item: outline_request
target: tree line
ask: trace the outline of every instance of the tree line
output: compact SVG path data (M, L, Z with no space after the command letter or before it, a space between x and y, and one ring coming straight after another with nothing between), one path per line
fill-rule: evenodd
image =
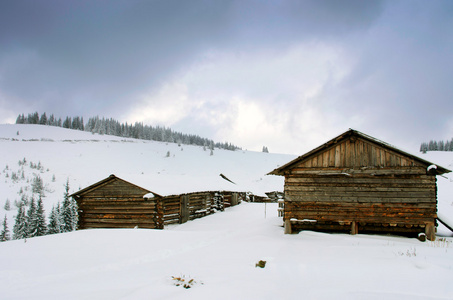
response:
M23 199L18 205L18 212L15 218L12 235L12 237L9 229L6 214L2 223L2 228L0 232L0 242L11 240L23 239L51 234L73 231L77 229L78 216L77 209L77 205L75 201L69 197L69 184L68 180L65 186L65 191L62 204L59 202L55 205L53 207L49 216L49 221L47 224L42 201L42 193L38 192L39 197L37 201L32 196L30 201Z
M63 121L61 118L57 118L52 114L48 117L46 113L39 115L38 112L26 115L20 114L16 120L16 124L37 124L60 127L90 132L94 133L111 135L128 138L132 138L182 144L203 146L208 147L212 150L215 148L230 150L234 151L241 148L227 142L221 143L196 135L177 132L167 127L144 125L143 122L135 122L134 124L122 123L111 118L106 118L97 116L89 118L85 124L82 117L66 117Z
M426 153L428 151L453 151L453 138L449 141L436 141L432 140L428 142L422 142L420 148L420 152Z

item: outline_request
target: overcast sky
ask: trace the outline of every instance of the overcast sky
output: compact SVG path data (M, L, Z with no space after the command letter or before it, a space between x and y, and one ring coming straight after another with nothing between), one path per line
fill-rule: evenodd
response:
M261 151L264 145L273 153L303 154L350 128L356 129L407 150L418 150L420 143L431 139L444 140L453 138L453 1L396 1L281 0L269 1L217 1L213 0L117 1L26 1L0 1L0 123L14 123L18 114L35 112L67 116L103 116L125 122L139 121L153 126L158 125L220 141L228 141L245 149Z

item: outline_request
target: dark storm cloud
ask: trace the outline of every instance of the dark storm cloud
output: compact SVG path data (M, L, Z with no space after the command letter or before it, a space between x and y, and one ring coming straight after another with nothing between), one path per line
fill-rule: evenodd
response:
M404 136L409 142L416 143L430 138L446 138L453 133L452 101L453 53L453 1L368 1L306 0L266 1L250 0L210 1L206 0L182 1L162 1L1 1L0 9L0 119L10 120L19 114L37 110L60 115L99 115L132 121L155 121L167 126L174 125L188 132L194 128L241 145L255 137L257 143L263 143L258 137L278 141L282 149L266 144L277 151L300 153L296 143L320 143L342 130L352 127L389 140ZM292 151L287 144L296 144Z
M25 102L32 102L41 99L55 104L64 101L64 107L71 108L71 102L82 102L87 105L93 101L100 102L99 106L109 106L118 102L124 105L130 95L144 87L164 78L182 63L190 61L199 49L207 44L221 32L222 6L202 5L187 1L126 1L118 2L88 1L74 1L32 2L11 2L11 6L1 10L0 25L2 29L0 37L1 87L4 93L13 95ZM47 94L51 90L54 99Z
M337 102L338 111L355 115L362 115L366 120L363 126L398 142L398 138L405 137L404 145L414 147L422 141L433 139L450 139L452 134L453 106L453 86L449 82L453 75L453 2L432 1L429 7L422 0L409 3L402 1L389 4L379 23L370 30L366 36L361 36L359 40L347 39L356 48L349 51L357 56L359 62L346 79L329 94L328 98Z
M379 2L365 5L363 1L348 1L338 5L338 1L127 1L10 1L1 3L0 16L0 88L4 94L14 97L16 105L39 102L42 110L61 105L62 111L70 109L78 113L84 113L91 106L105 112L114 113L132 99L134 94L161 82L174 71L192 62L200 52L210 48L235 49L243 47L274 47L319 34L332 35L368 25L376 16L381 8Z

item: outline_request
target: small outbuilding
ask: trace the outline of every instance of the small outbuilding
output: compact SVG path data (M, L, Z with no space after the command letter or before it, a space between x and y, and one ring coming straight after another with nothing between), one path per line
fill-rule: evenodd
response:
M285 176L284 195L284 210L283 217L286 233L303 230L338 231L350 231L353 235L359 232L372 233L416 234L424 232L429 240L435 239L437 211L437 194L436 175L440 175L451 171L398 149L393 146L355 130L350 129L320 146L269 173L269 174Z
M164 224L163 219L163 215L162 196L117 177L111 174L109 177L77 192L70 195L77 201L79 216L78 229L97 228L132 228L137 227L144 228L163 229Z
M242 192L222 191L209 191L163 196L129 182L114 175L110 176L71 195L77 201L79 218L78 229L99 228L140 228L163 229L165 225L182 223L214 213L228 207L236 205L246 200L246 193Z

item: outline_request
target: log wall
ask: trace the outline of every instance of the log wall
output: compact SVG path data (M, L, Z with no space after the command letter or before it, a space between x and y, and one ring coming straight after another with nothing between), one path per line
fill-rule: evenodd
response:
M406 174L377 176L367 172L353 175L332 175L328 176L307 174L287 175L285 182L285 195L284 220L293 220L292 230L317 229L322 230L349 231L353 222L357 223L359 231L386 232L423 232L426 225L435 222L437 215L436 177L418 174L410 175ZM373 173L380 170L367 170Z
M221 192L216 192L211 191L207 192L198 192L179 195L173 195L162 198L164 225L181 223L211 214L217 211L222 211L227 207L233 206L245 200L245 193L229 192L225 191Z
M143 197L151 192L112 175L106 179L72 195L77 201L79 212L79 229L96 228L132 228L137 227L142 228L163 229L166 224L182 223L211 214L226 207L233 206L245 200L246 194L237 192L221 191L198 192L179 195L173 195L165 197L157 196L150 198Z
M141 189L131 185L124 181L116 180L107 183L82 196L76 198L79 210L79 229L96 228L132 228L137 227L142 228L163 229L163 212L161 198L157 197L149 199L142 198L147 192Z

